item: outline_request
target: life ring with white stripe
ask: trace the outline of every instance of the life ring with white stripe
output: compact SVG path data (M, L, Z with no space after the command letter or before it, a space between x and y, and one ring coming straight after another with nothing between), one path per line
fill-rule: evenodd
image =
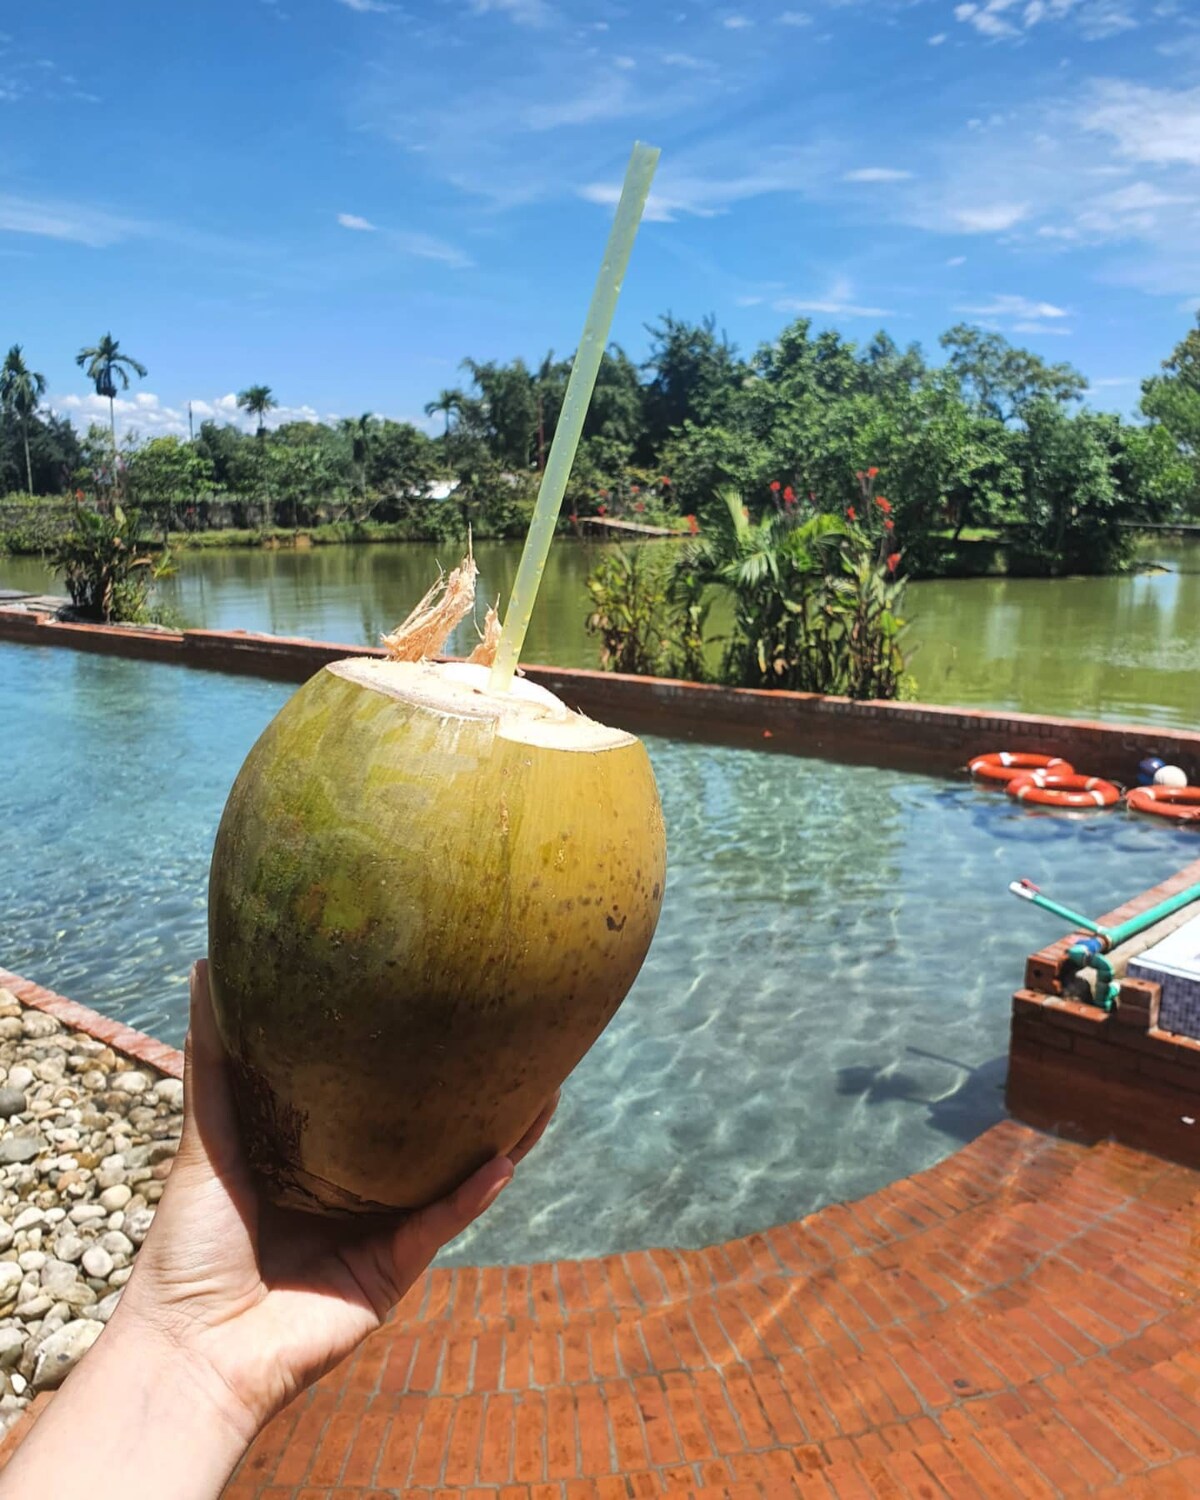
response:
M1200 787L1174 787L1154 785L1131 789L1126 798L1127 806L1136 811L1184 821L1200 821Z
M972 775L978 779L999 784L1006 784L1016 777L1031 771L1052 771L1056 774L1071 775L1075 768L1064 759L1029 753L994 752L977 757L968 764Z
M1117 786L1101 778L1043 770L1027 773L1009 781L1007 788L1009 795L1022 802L1061 808L1088 808L1113 806L1120 800L1121 794Z

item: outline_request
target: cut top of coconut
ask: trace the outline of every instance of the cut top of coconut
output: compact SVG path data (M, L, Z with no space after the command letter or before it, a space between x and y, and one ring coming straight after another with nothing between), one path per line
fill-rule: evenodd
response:
M599 723L569 709L556 695L524 678L515 678L509 691L495 694L489 690L490 669L484 665L465 662L413 662L368 658L350 658L330 663L325 670L369 689L453 717L495 720L499 737L544 748L592 752L616 749L635 742L631 734Z

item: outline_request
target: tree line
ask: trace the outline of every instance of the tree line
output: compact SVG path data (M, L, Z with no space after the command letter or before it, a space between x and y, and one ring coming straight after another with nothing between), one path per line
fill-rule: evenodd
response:
M1002 546L1012 569L1037 573L1110 571L1128 556L1131 524L1200 518L1200 320L1143 386L1139 419L1131 421L1084 406L1087 381L1072 365L1045 361L995 332L960 324L942 335L935 361L915 343L901 349L884 331L860 345L800 318L749 355L742 355L709 318L696 323L666 315L649 328L649 352L640 364L615 344L604 355L565 509L566 516L638 516L693 529L724 523L724 491L735 485L756 521L769 512L848 517L884 497L893 545L909 572L976 571ZM383 518L421 536L521 534L565 397L571 362L549 354L539 363L464 360L462 384L440 391L425 410L439 420L436 434L366 413L334 424L302 421L266 426L277 401L270 385L248 385L237 398L257 430L205 420L193 438L116 439L115 397L147 369L107 334L76 360L110 408L110 422L82 434L44 406L46 383L14 345L0 370L0 490L131 503L165 514L164 527L202 530L222 501L224 520L260 527L341 522L353 530Z

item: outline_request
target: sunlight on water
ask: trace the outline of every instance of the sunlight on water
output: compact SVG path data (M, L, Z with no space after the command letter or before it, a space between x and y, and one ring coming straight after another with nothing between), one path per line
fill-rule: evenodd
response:
M1069 904L1097 914L1163 878L1200 852L1196 832L1114 814L1042 817L965 784L822 762L650 739L669 830L670 872L661 926L641 978L619 1016L570 1081L552 1133L484 1223L455 1246L451 1258L480 1261L576 1256L656 1243L697 1245L788 1219L933 1163L1000 1117L1010 998L1027 953L1059 933L1057 923L1006 895L1008 880L1027 875ZM0 721L6 728L0 794L0 963L177 1044L185 1027L187 966L204 949L206 864L225 795L251 742L290 692L288 686L53 650L0 646Z

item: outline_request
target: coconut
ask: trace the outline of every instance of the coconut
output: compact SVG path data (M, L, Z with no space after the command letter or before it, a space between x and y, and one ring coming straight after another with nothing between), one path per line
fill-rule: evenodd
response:
M490 692L486 664L367 659L334 661L292 696L252 749L228 798L214 848L210 885L210 984L251 1160L277 1203L325 1214L415 1208L449 1191L490 1158L513 1147L610 1020L636 977L653 936L665 881L665 836L653 772L641 742L571 711L553 694L520 678L503 694Z

